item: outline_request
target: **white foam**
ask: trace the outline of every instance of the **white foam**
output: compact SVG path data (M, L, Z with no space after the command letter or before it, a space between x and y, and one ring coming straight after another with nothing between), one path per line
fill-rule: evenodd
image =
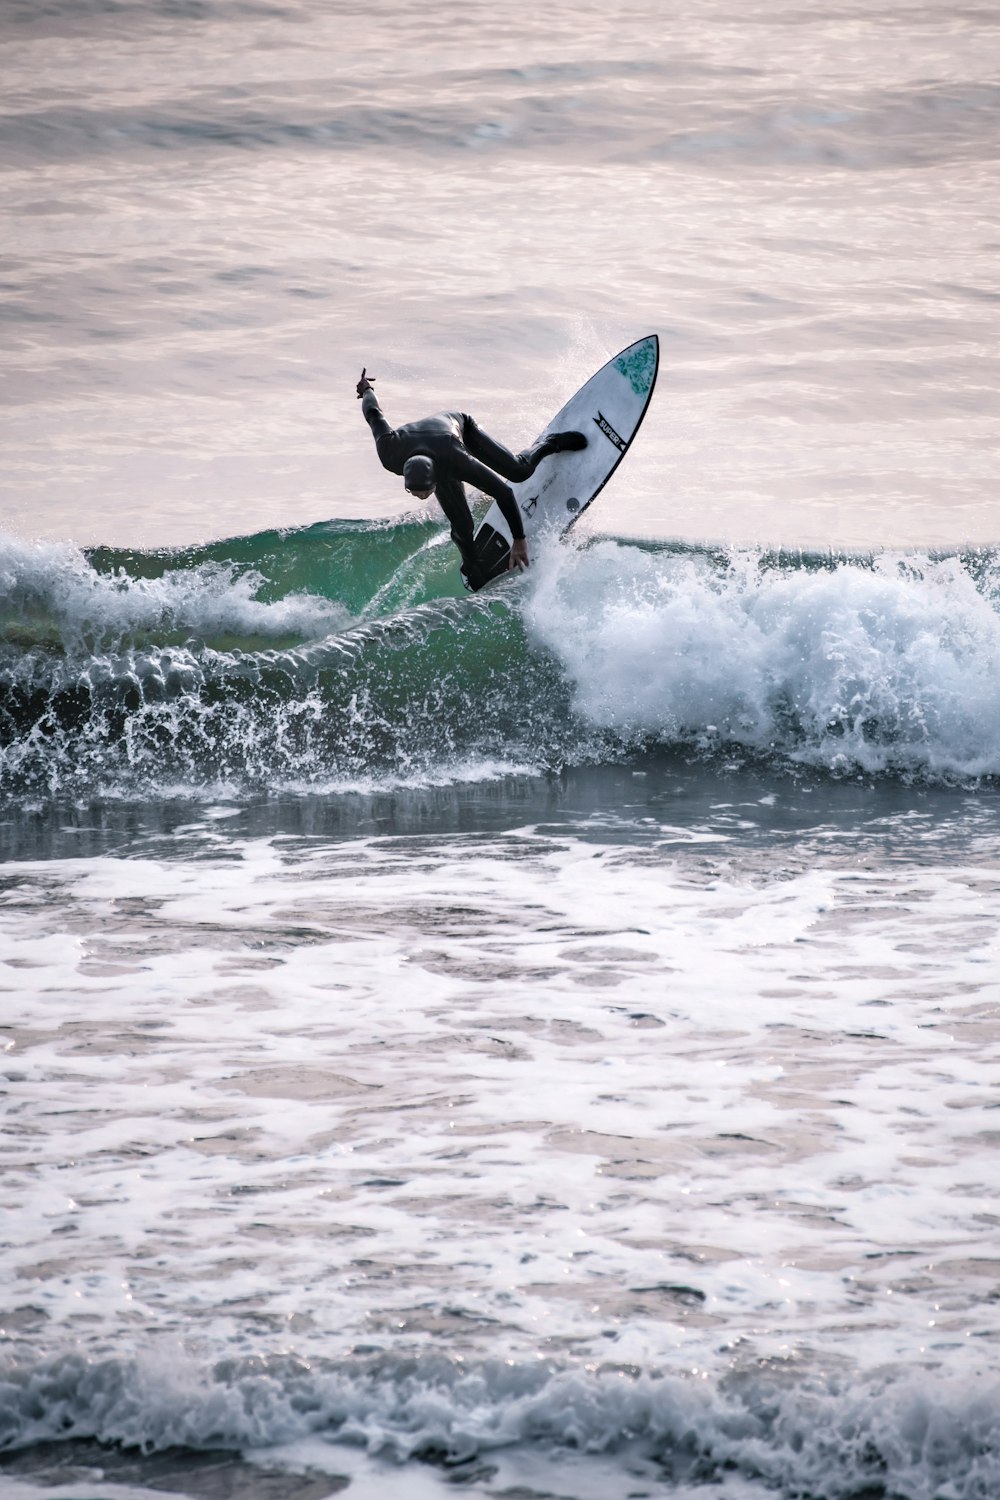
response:
M517 833L498 836L490 849L457 841L234 842L215 817L176 836L209 857L195 862L102 859L18 870L17 902L2 938L10 1109L21 1130L9 1163L23 1172L0 1271L16 1287L44 1243L45 1270L29 1269L30 1297L50 1338L71 1336L82 1318L128 1338L133 1321L160 1337L203 1327L216 1345L244 1348L247 1308L271 1338L303 1326L325 1345L403 1340L419 1350L439 1325L469 1350L503 1347L515 1359L570 1346L597 1361L716 1366L723 1337L772 1356L804 1343L853 1354L859 1341L891 1361L947 1359L937 1346L977 1347L983 1332L975 1273L960 1270L978 1234L983 1172L976 1142L990 1127L990 1066L963 1017L995 993L992 966L968 962L995 945L997 894L970 869L889 872L872 893L847 865L759 879L702 870L720 846L689 845L690 880L673 841L635 863L626 850ZM929 1072L954 1106L929 1120L922 1104ZM915 903L934 963L907 956ZM911 1260L920 1270L918 1295L900 1290ZM970 950L969 910L983 931Z
M1000 1416L1000 1386L970 1390L967 1378L855 1376L848 1382L818 1379L807 1370L759 1371L721 1387L705 1378L503 1364L473 1364L432 1358L397 1366L390 1360L364 1367L314 1367L291 1360L254 1360L209 1372L178 1353L160 1353L156 1360L85 1362L73 1357L9 1374L3 1391L11 1416L22 1418L21 1442L88 1437L133 1448L231 1448L263 1460L343 1472L344 1446L399 1463L428 1454L455 1466L505 1450L530 1473L573 1466L573 1455L618 1455L618 1468L697 1481L728 1472L768 1488L833 1497L878 1483L911 1500L943 1496L990 1500L1000 1479L1000 1457L993 1445Z
M311 639L327 633L350 620L345 607L313 595L294 594L267 604L256 597L265 581L260 573L214 562L166 571L158 578L135 578L121 571L109 574L96 571L81 551L68 543L31 543L0 534L0 618L21 625L31 622L51 635L70 658L104 656L125 650L137 640L182 635L208 639L234 637L267 640L299 634Z
M847 563L815 571L765 566L755 553L736 554L721 571L704 556L679 556L603 542L581 552L553 548L536 569L525 612L532 638L555 653L574 683L574 706L587 722L626 740L656 740L710 749L728 746L841 772L854 770L964 777L1000 774L1000 622L994 588L977 584L959 561L880 557L872 568Z

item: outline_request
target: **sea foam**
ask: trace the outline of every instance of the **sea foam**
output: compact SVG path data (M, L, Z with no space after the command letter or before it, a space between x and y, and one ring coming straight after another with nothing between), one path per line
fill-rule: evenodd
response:
M275 639L311 639L349 621L349 613L340 603L311 594L293 593L269 603L258 597L266 580L258 570L209 560L194 566L167 567L159 577L134 577L121 568L109 573L94 569L83 552L72 544L27 542L0 534L0 624L6 641L39 644L75 659L122 650L141 644L183 641L193 637L202 642L271 644Z
M972 1384L968 1375L832 1377L794 1366L733 1373L719 1379L629 1369L563 1369L550 1364L474 1363L431 1355L421 1359L357 1359L317 1366L291 1357L222 1361L209 1369L180 1353L166 1357L86 1359L73 1353L38 1365L9 1366L0 1379L5 1449L54 1440L90 1439L151 1452L167 1448L267 1450L318 1435L331 1445L330 1468L336 1468L336 1445L347 1444L403 1462L415 1457L455 1465L503 1448L598 1455L630 1452L655 1463L666 1479L710 1481L734 1472L785 1494L808 1494L815 1500L845 1500L864 1491L918 1500L992 1500L1000 1483L1000 1453L997 1448L1000 1388Z
M1000 774L1000 622L993 574L977 581L958 558L938 560L887 555L867 564L845 561L825 567L772 566L755 553L734 553L722 568L706 555L652 552L607 541L580 552L558 548L545 560L525 612L531 639L555 653L573 685L573 706L584 721L626 742L687 746L703 752L730 748L840 773L906 773L944 779Z

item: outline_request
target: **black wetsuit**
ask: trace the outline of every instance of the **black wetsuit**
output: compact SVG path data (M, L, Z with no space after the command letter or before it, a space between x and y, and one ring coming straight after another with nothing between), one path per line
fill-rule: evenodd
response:
M451 535L462 556L466 575L471 586L478 586L480 571L472 548L474 525L464 487L466 481L498 502L515 541L524 538L523 522L513 493L505 479L517 483L529 478L543 458L554 449L550 440L516 455L483 432L469 414L448 411L392 429L381 411L375 393L370 389L363 394L362 409L372 431L380 460L386 469L401 476L407 459L424 454L433 460L435 475L435 494L451 527Z

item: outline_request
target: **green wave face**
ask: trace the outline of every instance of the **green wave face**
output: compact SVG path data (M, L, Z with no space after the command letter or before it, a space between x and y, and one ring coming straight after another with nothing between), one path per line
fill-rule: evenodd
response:
M169 573L215 565L258 576L257 599L269 604L292 594L309 594L339 602L357 616L373 610L394 610L463 591L453 551L441 544L441 526L430 519L381 524L366 521L330 520L304 528L239 537L176 551L94 548L86 552L93 569L104 574L121 573L133 579L159 579Z
M174 552L94 548L85 555L66 549L21 559L20 577L0 601L4 632L0 658L0 791L10 797L102 792L141 793L158 788L344 786L467 775L470 768L529 764L534 768L565 757L571 713L559 671L546 651L530 649L508 588L474 599L462 589L455 551L435 523L404 521L392 526L339 520L289 532L268 532Z

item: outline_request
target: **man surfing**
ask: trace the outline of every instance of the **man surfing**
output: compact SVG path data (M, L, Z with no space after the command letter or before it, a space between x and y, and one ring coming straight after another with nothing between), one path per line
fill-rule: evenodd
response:
M373 388L374 377L368 377L364 368L356 387L364 415L372 431L380 461L388 471L402 476L407 491L422 501L435 494L451 527L451 536L461 555L466 582L475 590L487 580L473 550L474 522L463 485L468 482L498 502L514 539L507 568L528 567L529 560L521 514L507 480L517 483L530 477L545 457L565 451L579 451L587 446L587 436L579 432L555 433L517 455L483 432L471 416L460 412L444 412L392 429L383 415Z

